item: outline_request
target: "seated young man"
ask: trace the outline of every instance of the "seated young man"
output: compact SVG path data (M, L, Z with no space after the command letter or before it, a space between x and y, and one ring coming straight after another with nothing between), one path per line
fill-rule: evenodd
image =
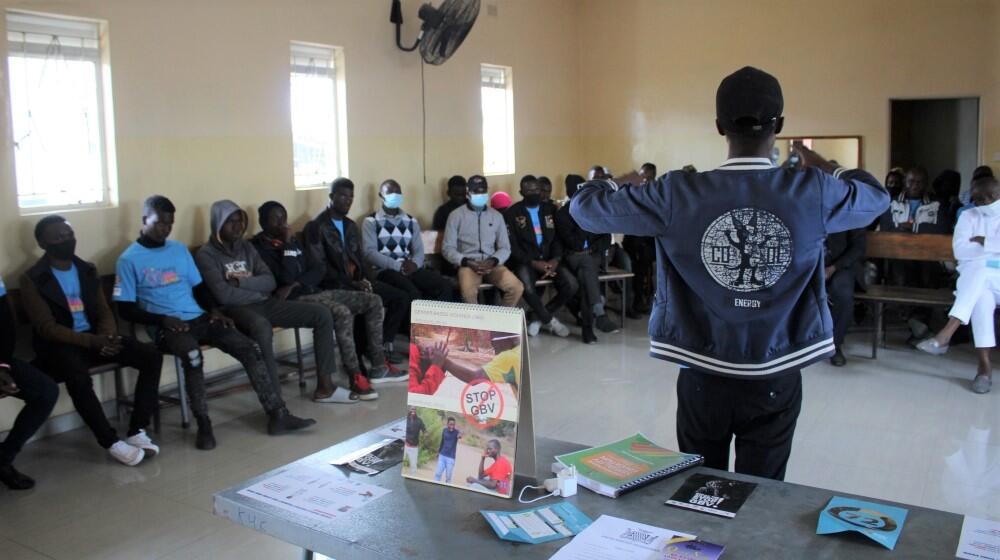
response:
M498 288L503 293L503 306L515 307L521 299L523 288L521 281L504 265L510 255L510 245L506 224L501 214L488 206L488 186L485 177L477 175L470 178L468 185L468 203L451 212L446 225L442 249L443 257L458 269L459 290L465 303L478 303L479 288L484 279Z
M466 204L467 200L467 182L465 178L458 175L450 177L447 184L447 192L448 200L439 207L434 214L432 224L432 229L439 232L443 232L445 230L448 218L452 211Z
M538 181L540 186L541 196L541 203L544 205L550 205L554 206L554 209L558 209L559 205L557 202L552 199L553 186L551 180L546 176L538 176Z
M118 461L129 466L136 466L146 457L154 457L160 450L146 434L145 429L159 405L159 384L163 358L154 346L118 334L117 322L105 297L97 267L75 256L76 240L74 230L62 216L47 216L35 224L35 239L45 253L22 277L22 301L33 328L36 365L56 381L64 383L76 410L94 435L99 445ZM132 413L126 438L121 439L106 417L102 403L95 393L89 368L112 362L138 370Z
M468 476L466 480L469 486L477 489L493 491L505 495L510 494L513 474L513 467L507 458L501 454L501 443L496 439L490 439L480 460L477 477ZM486 458L491 458L493 461L489 468L484 467Z
M996 344L994 320L995 311L1000 299L1000 182L990 176L984 176L974 182L971 195L975 207L959 215L953 238L953 250L958 262L959 277L957 284L955 302L950 310L948 323L936 335L917 344L918 349L933 354L943 354L947 352L950 340L959 326L971 323L978 360L978 370L972 384L972 390L979 394L989 393L992 385L992 368L989 353Z
M369 332L376 333L376 337L368 337L367 352L373 366L368 372L374 383L397 379L401 374L385 358L381 342L381 336L384 313L381 299L377 295L356 290L320 289L320 283L324 280L325 266L320 262L308 259L288 224L286 209L277 201L268 201L257 210L262 231L252 239L259 254L276 278L277 286L274 297L295 301L313 302L325 306L333 317L335 336L350 385L367 387L369 391L358 394L360 400L373 400L378 394L371 390L364 376L355 341L355 316L361 317Z
M209 450L217 446L208 412L200 344L209 344L235 358L244 368L262 406L269 416L268 434L277 435L314 425L314 420L298 418L290 414L281 395L280 387L269 374L260 350L254 341L239 332L231 319L212 303L210 295L204 293L203 280L187 247L181 243L168 239L173 227L175 208L170 199L154 194L144 202L140 237L125 250L118 260L114 300L118 302L121 316L126 320L149 327L156 344L162 351L179 357L184 371L187 396L198 427L195 445L198 449Z
M566 203L560 208L555 217L556 229L564 251L563 262L568 269L576 275L581 294L580 317L582 325L583 343L592 344L598 340L594 332L595 327L604 332L617 332L618 328L605 314L599 279L605 251L610 247L611 235L596 235L582 230L570 213L570 204ZM582 181L582 177L571 175L566 178L567 195L572 199Z
M22 400L24 404L6 437L0 445L0 481L11 490L26 490L34 487L35 482L31 477L20 472L13 465L14 460L24 445L48 418L58 398L59 390L55 382L33 366L12 356L16 343L16 324L8 301L5 283L0 278L0 400L9 396Z
M452 281L444 277L437 271L424 265L424 249L419 222L401 209L403 198L401 187L396 180L388 179L379 186L379 197L382 202L380 209L364 219L361 225L364 261L371 268L376 282L383 282L408 294L411 300L422 299L440 301L455 301L455 289Z
M528 334L535 337L542 327L559 337L569 336L569 329L553 315L574 296L579 286L574 276L561 262L563 254L561 243L557 237L555 220L556 206L542 203L540 183L533 175L526 175L520 181L520 192L522 200L512 205L504 215L508 227L511 250L510 264L523 286L523 298L535 316L528 326ZM542 279L552 279L558 292L546 305L541 298L545 288L535 288L535 282Z
M370 380L378 382L407 380L406 374L392 368L380 369L393 355L392 339L398 331L409 310L410 299L407 293L380 282L370 282L364 275L360 229L347 215L353 203L355 185L347 178L338 178L332 182L328 207L305 227L306 257L323 268L323 275L319 285L322 289L375 295L380 298L384 312L384 318L376 330L374 322L366 321L364 334L373 368L380 368L370 373ZM373 394L378 397L364 376L356 376L354 390L364 397Z
M825 276L834 330L835 355L829 361L835 367L846 366L846 359L842 350L847 331L854 317L854 296L856 279L864 258L866 246L866 230L864 228L829 234L826 239L825 268Z
M273 347L273 327L292 328L312 328L316 359L317 385L312 400L322 403L358 403L358 395L351 392L349 380L338 372L336 365L333 319L328 308L317 303L289 301L283 294L271 295L278 288L273 274L250 242L244 239L248 220L246 213L230 200L222 200L211 206L211 234L208 242L197 251L196 261L201 275L216 301L241 331L254 340L261 351L270 376L275 384L279 383L277 360Z

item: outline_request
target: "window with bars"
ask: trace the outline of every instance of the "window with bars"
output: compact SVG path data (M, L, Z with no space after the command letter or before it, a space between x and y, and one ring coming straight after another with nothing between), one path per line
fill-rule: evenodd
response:
M9 11L6 15L8 64L16 188L19 208L26 213L81 207L95 207L113 204L116 194L112 119L109 72L105 62L106 26L101 22Z
M329 184L335 177L347 175L346 132L342 51L336 47L292 42L291 47L290 101L293 144L294 187L302 189L316 188Z
M485 175L513 174L515 170L513 95L510 67L481 64L481 89L483 144L483 169Z

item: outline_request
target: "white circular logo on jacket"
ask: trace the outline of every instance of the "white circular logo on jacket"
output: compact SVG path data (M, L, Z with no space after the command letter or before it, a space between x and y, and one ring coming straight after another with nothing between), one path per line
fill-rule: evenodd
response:
M782 221L769 212L753 208L739 208L725 213L710 224L703 236L701 246L703 264L716 282L728 289L740 292L753 292L771 287L783 276L792 260L793 246L790 231Z

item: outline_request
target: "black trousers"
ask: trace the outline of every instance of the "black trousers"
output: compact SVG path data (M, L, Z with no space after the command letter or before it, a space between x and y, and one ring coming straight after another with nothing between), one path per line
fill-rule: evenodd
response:
M826 283L827 293L829 298L834 330L834 342L838 348L843 345L847 331L854 318L854 292L856 271L852 268L841 270L837 270Z
M535 283L541 278L541 274L529 265L521 264L514 268L515 273L524 286L522 297L534 313L535 319L546 325L552 320L554 313L560 309L575 295L579 288L579 284L575 276L567 267L560 265L557 269L557 274L553 280L556 288L556 294L546 305L541 301L546 287L536 288Z
M408 318L412 298L408 292L383 281L376 280L373 284L373 292L381 298L385 312L383 324L383 342L392 342Z
M15 359L11 362L11 376L20 390L11 397L24 401L24 406L19 412L12 427L4 441L0 445L0 466L10 465L25 443L41 426L49 416L58 398L59 393L58 386L52 379L28 363Z
M625 236L622 243L624 249L630 258L635 276L633 280L634 293L633 302L647 303L653 296L655 290L654 279L654 274L656 263L655 243L652 237Z
M436 270L429 268L421 268L409 275L405 275L400 272L392 270L382 270L376 275L376 280L406 292L412 300L422 299L427 300L456 302L460 301L457 290L457 284L453 279L447 278Z
M137 369L139 373L135 386L134 405L129 426L129 435L133 435L147 426L153 413L158 406L159 383L162 366L162 355L153 345L140 342L130 337L122 337L123 348L117 355L110 357L101 356L98 351L71 345L53 344L53 349L36 359L37 365L57 382L64 383L76 410L97 439L98 444L107 449L120 439L105 415L101 402L94 391L92 378L88 371L92 367L113 362Z
M686 453L696 453L705 457L705 466L728 471L730 443L735 435L735 472L779 480L784 478L802 398L801 375L798 370L775 378L758 380L729 378L683 368L677 380L678 409L677 414L677 434L680 450Z

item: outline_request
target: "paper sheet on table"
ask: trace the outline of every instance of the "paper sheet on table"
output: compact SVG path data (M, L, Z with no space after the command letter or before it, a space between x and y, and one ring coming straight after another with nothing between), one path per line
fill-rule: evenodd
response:
M389 425L379 429L376 434L383 437L397 439L402 439L405 437L406 427L406 419L404 417Z
M603 515L557 552L550 560L659 560L663 558L667 547L670 543L685 540L693 540L696 536L688 534L605 515Z
M965 560L1000 560L1000 523L974 517L966 516L964 519L959 543L956 553L956 557Z
M351 512L390 492L384 488L347 479L335 474L304 466L293 466L279 473L238 492L239 494L318 521L328 521Z

